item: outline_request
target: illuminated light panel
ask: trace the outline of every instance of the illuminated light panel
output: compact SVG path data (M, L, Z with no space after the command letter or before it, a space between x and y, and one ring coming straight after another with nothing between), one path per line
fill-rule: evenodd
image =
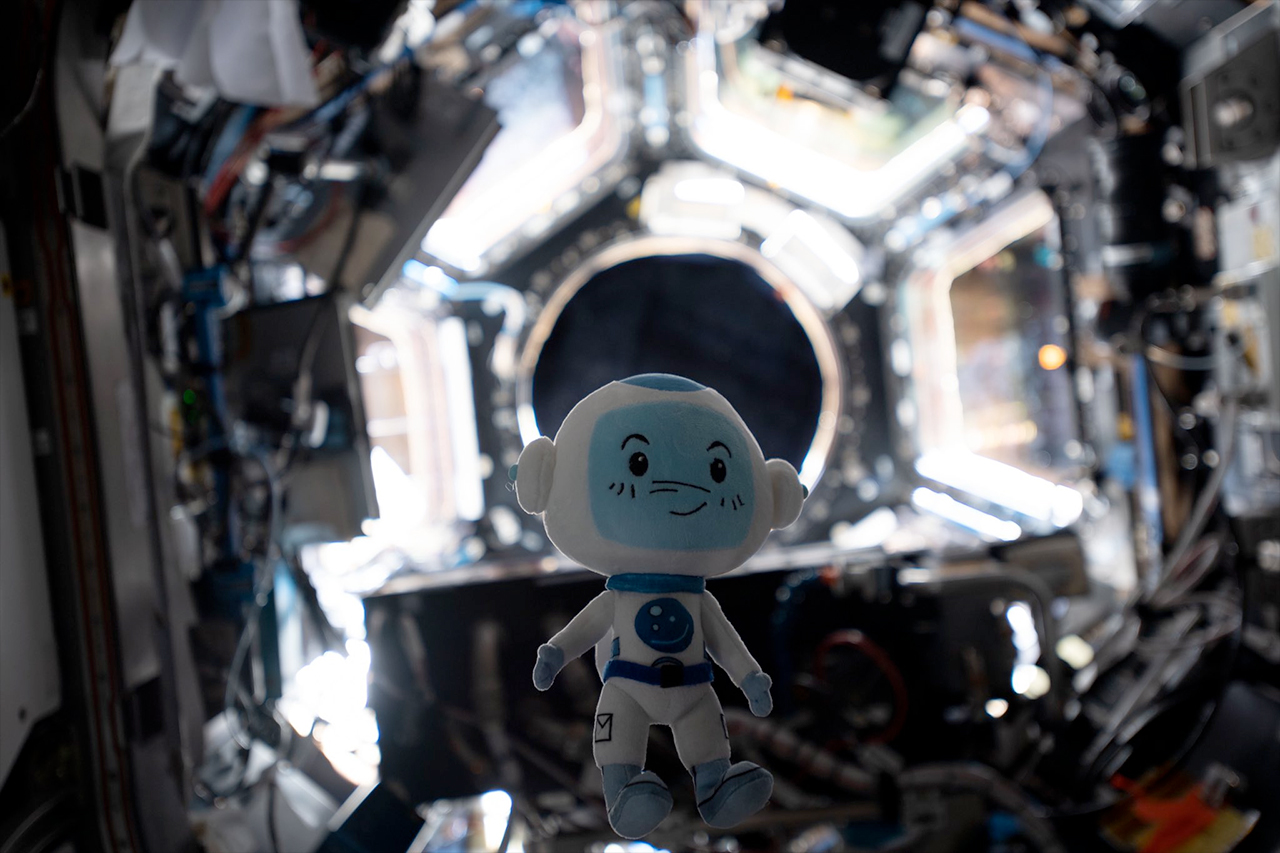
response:
M863 170L807 148L757 122L731 113L716 101L697 117L692 128L695 141L707 155L739 168L765 182L782 187L852 220L869 220L932 175L937 166L953 160L967 150L972 135L990 121L986 109L970 105L961 108L955 119L942 123L874 171ZM715 73L711 72L711 89L714 98ZM704 97L709 84L703 80Z
M841 309L858 294L866 275L862 267L866 257L865 248L844 226L822 212L801 210L775 193L744 184L718 168L696 161L669 161L645 181L636 218L653 234L684 238L695 236L737 242L744 231L761 236L760 255L774 264L820 310L827 314Z
M1014 691L1030 699L1036 699L1050 692L1051 680L1046 670L1037 665L1041 652L1040 640L1031 606L1025 602L1019 601L1010 604L1006 611L1006 618L1011 628L1013 643L1017 651L1011 678L1011 686Z
M391 526L414 529L425 521L427 513L426 501L421 491L382 446L374 446L371 452L371 463L375 492L380 510L380 516L377 520L376 529Z
M507 792L500 790L491 790L479 796L479 808L481 813L484 847L488 850L496 850L500 844L511 816L513 800Z
M1046 670L1034 664L1018 664L1013 669L1011 684L1013 690L1029 699L1037 699L1047 694L1051 686L1051 680Z
M782 229L768 236L761 246L761 255L771 259L778 255L783 244L792 237L799 238L845 285L858 285L861 280L861 269L852 256L838 245L835 240L814 217L802 210L796 209L787 216Z
M832 544L841 549L854 550L881 546L899 527L896 513L888 507L880 507L856 523L845 521L838 521L831 526L829 536Z
M1024 602L1015 602L1007 608L1006 617L1012 631L1012 638L1014 645L1018 651L1019 662L1033 663L1038 659L1040 652L1039 636L1036 628L1033 614L1029 605Z
M985 711L992 719L998 719L1004 716L1010 707L1008 701L1002 698L994 698L989 700L985 704Z
M1076 521L1083 511L1083 498L1076 489L1057 484L1007 464L963 450L930 451L918 458L914 466L920 475L1025 515L1063 528Z
M704 154L855 221L871 219L935 175L946 164L960 158L991 120L988 110L975 104L962 105L952 117L936 125L884 162L872 168L862 167L813 149L774 129L761 117L743 115L729 108L721 99L718 60L719 52L733 53L732 45L718 43L718 36L704 25L688 52L687 87L691 138Z
M287 708L287 719L296 730L310 732L322 751L340 774L355 784L370 784L377 779L380 752L377 748L379 733L373 711L367 707L367 689L371 660L370 648L364 640L350 639L346 641L346 656L330 650L300 669L295 675L293 692L281 706Z
M453 436L454 499L458 517L465 520L477 520L483 516L485 507L483 484L478 462L480 451L465 323L459 316L440 319L437 332L442 352L454 354L448 363L454 368L445 375L447 408Z
M676 182L672 189L674 196L681 201L693 203L721 205L733 205L741 203L745 196L745 189L740 182L732 178L709 178L687 178Z
M1067 355L1065 351L1062 347L1055 344L1047 344L1040 347L1038 354L1038 360L1040 367L1047 371L1051 371L1059 369L1066 363Z
M1060 639L1056 645L1055 651L1059 658L1076 670L1081 670L1090 665L1094 659L1094 650L1089 643L1077 635L1069 634Z
M912 502L917 508L934 514L985 537L1003 541L1014 541L1022 536L1022 529L1017 523L1000 519L955 500L950 496L920 486L912 492Z

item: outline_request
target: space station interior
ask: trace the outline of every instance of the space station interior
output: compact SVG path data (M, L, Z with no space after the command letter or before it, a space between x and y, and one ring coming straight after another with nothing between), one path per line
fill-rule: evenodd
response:
M0 852L395 853L399 851L924 851L1177 853L1280 850L1280 1L1215 0L12 0L4 5L0 342ZM719 724L736 760L773 779L764 807L720 825L688 737L656 725L621 794L602 752L601 669L569 654L549 691L533 667L606 580L553 544L533 494L545 450L580 400L600 388L677 388L672 378L610 382L667 373L719 391L774 467L803 487L803 506L738 567L705 583L763 680L701 663L643 664L655 696L696 689L724 705ZM620 810L636 779L661 790L670 813L628 836ZM558 483L574 469L564 431Z

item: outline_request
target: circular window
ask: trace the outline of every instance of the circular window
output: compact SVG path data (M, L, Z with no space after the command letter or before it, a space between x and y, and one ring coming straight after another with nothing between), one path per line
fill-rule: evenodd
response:
M682 375L718 390L735 407L754 434L766 457L780 457L801 469L809 459L806 481L816 480L830 445L834 413L839 407L838 361L828 328L814 308L760 256L740 244L733 244L734 258L722 250L671 254L642 254L636 246L627 258L611 263L590 263L553 293L530 338L523 361L525 424L530 433L554 436L567 413L580 399L608 382L641 373L658 372Z

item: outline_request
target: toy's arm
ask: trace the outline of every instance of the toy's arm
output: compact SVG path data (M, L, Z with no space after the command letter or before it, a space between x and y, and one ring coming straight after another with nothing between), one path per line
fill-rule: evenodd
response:
M765 716L771 711L772 703L770 693L771 679L765 674L747 649L741 638L725 616L717 600L709 593L704 593L702 601L702 622L708 650L712 657L727 673L736 686L743 690L749 702L752 713L758 716Z
M598 642L613 624L614 614L613 592L605 591L590 602L557 634L539 648L533 675L535 687L540 690L548 689L565 662L578 657Z

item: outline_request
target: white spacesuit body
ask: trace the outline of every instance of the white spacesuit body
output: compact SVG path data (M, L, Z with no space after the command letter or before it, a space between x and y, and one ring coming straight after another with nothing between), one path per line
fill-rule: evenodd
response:
M671 809L671 796L660 778L643 768L650 724L670 725L681 760L694 776L700 813L711 826L730 827L764 806L772 790L772 776L750 761L729 765L730 747L721 707L712 687L714 660L746 695L753 713L763 716L771 711L770 682L705 587L705 578L732 570L758 549L770 530L794 522L806 493L791 465L780 460L766 460L733 407L716 392L680 377L652 373L610 384L585 398L568 414L554 442L540 437L524 449L516 470L517 495L523 509L542 514L549 538L566 554L607 577L606 589L539 650L533 682L545 691L565 662L596 646L603 686L593 729L594 755L602 773L611 826L623 837L638 838L655 828Z

